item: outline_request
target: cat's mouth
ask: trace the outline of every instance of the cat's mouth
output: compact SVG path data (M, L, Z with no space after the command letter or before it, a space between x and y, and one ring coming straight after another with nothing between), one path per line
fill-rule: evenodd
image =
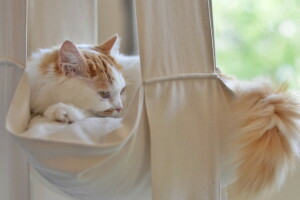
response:
M106 110L102 113L106 115L110 115L115 111L117 110L115 109L109 109L107 110Z
M94 114L95 116L100 117L120 117L120 112L116 109L107 109L109 110L102 111L100 112L91 110L90 112Z

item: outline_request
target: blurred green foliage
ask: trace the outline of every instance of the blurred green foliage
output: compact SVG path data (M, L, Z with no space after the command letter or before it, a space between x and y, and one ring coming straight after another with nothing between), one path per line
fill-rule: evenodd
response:
M217 65L226 73L234 75L239 78L244 79L249 79L256 76L268 76L280 82L286 81L295 87L300 87L300 0L263 0L259 1L247 0L213 0L214 25Z

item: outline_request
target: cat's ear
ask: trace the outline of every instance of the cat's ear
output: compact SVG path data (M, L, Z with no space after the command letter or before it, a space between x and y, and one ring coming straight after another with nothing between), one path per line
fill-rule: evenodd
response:
M121 41L120 37L116 34L114 36L107 40L99 46L96 47L96 49L98 49L102 52L107 54L111 54L118 53L120 45L120 41Z
M59 66L66 76L83 76L85 75L85 71L86 65L85 61L81 54L75 45L70 41L66 40L62 45L59 51Z

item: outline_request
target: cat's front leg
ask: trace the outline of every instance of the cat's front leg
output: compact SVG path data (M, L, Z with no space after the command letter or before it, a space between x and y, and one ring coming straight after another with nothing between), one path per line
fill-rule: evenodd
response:
M84 111L72 105L68 104L61 103L57 103L48 107L44 113L43 112L44 117L52 121L58 121L64 123L72 123L79 120L84 119L88 117Z

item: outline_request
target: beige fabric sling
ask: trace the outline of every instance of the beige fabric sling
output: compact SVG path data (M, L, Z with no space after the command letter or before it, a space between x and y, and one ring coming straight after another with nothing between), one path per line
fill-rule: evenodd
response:
M115 125L120 122L115 119L86 119L67 126L45 126L38 129L26 131L29 118L29 87L27 78L24 74L11 105L7 119L7 127L31 164L41 176L40 178L49 183L55 188L75 199L88 200L151 200L212 200L220 198L219 185L219 163L220 131L226 131L226 125L222 122L227 116L228 103L230 99L214 69L210 13L210 1L206 0L202 1L193 0L189 1L170 0L164 1L155 0L151 1L143 0L136 1L140 51L142 62L142 75L139 79L139 69L135 69L135 81L130 88L131 94L127 104L127 111L121 126L112 132L100 132L102 125L109 123ZM68 32L57 36L63 39L70 36ZM40 46L32 40L31 48Z

